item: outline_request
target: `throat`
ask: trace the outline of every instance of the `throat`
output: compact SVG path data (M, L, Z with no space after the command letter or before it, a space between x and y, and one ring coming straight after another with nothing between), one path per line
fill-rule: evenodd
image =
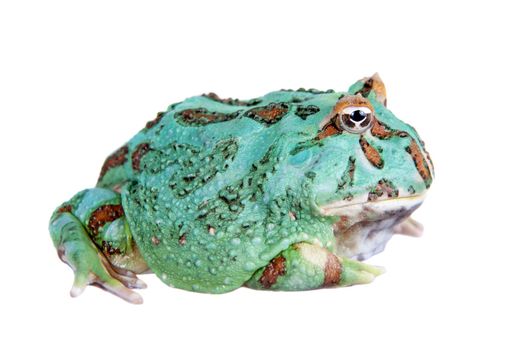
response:
M405 197L388 200L372 201L361 203L354 203L350 201L341 201L322 206L321 211L324 215L340 217L338 221L332 225L336 241L336 249L337 253L348 258L359 260L365 260L383 251L387 243L395 233L400 233L415 236L422 234L422 226L408 217L423 203L424 195L409 197Z
M383 251L387 243L392 238L393 234L398 232L398 228L408 217L410 213L403 215L395 216L375 221L368 221L352 222L348 216L342 216L340 220L334 224L334 232L336 240L336 253L347 258L363 261Z

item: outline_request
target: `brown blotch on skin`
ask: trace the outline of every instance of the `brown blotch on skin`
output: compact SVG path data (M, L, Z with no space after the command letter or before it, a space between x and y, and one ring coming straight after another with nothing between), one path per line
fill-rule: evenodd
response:
M341 134L341 130L339 129L338 128L334 122L330 122L329 124L325 125L316 137L317 140L321 140L327 137L338 134Z
M408 136L408 133L404 131L394 130L385 124L375 119L373 124L370 130L371 130L371 134L375 137L382 139L388 139L394 136L402 137L403 138Z
M106 173L111 169L122 165L126 162L129 150L127 145L123 146L117 150L106 159L102 167L99 177L99 181L103 178Z
M272 124L278 121L287 113L289 108L287 104L283 103L270 103L269 105L261 107L254 108L246 112L246 116L253 119L258 121L262 121L268 124Z
M181 246L184 246L186 243L186 234L183 234L183 235L179 237L178 242Z
M273 259L269 263L264 270L259 280L261 284L265 289L269 289L277 280L279 276L285 275L286 271L286 259L281 255Z
M374 190L370 191L368 197L368 201L374 201L386 194L388 198L397 198L399 194L399 190L395 187L391 181L384 179L380 179Z
M426 149L424 141L420 139L421 144L424 152L430 164L431 169L435 168L434 167L434 165L429 153Z
M308 105L304 106L302 105L298 105L296 111L295 110L295 115L299 116L301 119L305 120L311 115L318 113L320 110L319 106L313 105Z
M132 169L136 171L140 171L140 163L141 159L145 154L151 150L151 149L148 143L142 143L137 146L132 155Z
M196 120L204 120L204 123L212 121L216 119L216 116L203 110L195 109L189 109L181 112L182 117L185 122L192 123Z
M324 279L323 286L326 287L336 285L340 282L342 270L342 265L340 261L336 255L329 253L324 268Z
M164 113L162 112L158 112L156 118L150 121L148 121L145 127L147 128L145 129L150 129L156 125L160 122L164 115Z
M378 168L382 168L384 164L380 154L377 149L376 149L371 145L366 140L362 135L359 140L360 145L362 150L367 158L371 164Z
M209 123L228 121L233 119L237 117L238 113L236 112L231 113L227 114L216 112L209 111L204 108L198 108L196 109L190 109L184 110L176 114L174 118L181 118L184 123L188 124L201 125L205 125Z
M393 136L395 134L394 133L391 128L386 125L382 123L376 119L373 124L370 130L372 135L381 139L387 139Z
M123 208L120 204L107 204L109 205L104 205L96 209L91 215L88 222L88 226L89 230L94 237L99 233L99 229L107 223L111 222L125 215Z
M57 210L57 213L71 213L72 211L72 206L68 204L69 205L65 205L61 207Z
M427 163L418 145L414 139L412 139L410 145L405 149L411 156L413 160L417 170L423 179L427 188L429 187L432 181L432 177Z

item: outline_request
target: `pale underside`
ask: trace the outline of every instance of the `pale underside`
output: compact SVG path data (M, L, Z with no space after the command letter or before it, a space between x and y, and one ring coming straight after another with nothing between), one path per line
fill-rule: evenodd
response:
M419 196L407 197L369 202L341 201L321 207L321 212L325 215L333 215L340 216L340 220L334 224L334 233L336 240L336 254L352 259L365 260L383 251L386 244L395 233L413 236L420 236L423 231L422 225L409 217L423 202L424 194Z

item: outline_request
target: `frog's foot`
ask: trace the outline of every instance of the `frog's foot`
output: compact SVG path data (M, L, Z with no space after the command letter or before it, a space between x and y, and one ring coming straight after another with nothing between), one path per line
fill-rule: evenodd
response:
M113 294L129 302L136 304L142 303L142 297L137 293L132 291L131 288L143 289L147 287L145 283L136 277L136 275L129 271L123 272L117 272L117 269L110 264L105 256L97 251L98 261L93 261L91 265L86 265L81 268L76 267L73 263L69 262L63 249L59 249L59 255L65 263L73 268L75 275L74 282L70 292L71 297L76 297L83 293L83 292L88 285L96 286Z
M398 225L394 227L394 233L406 235L415 237L419 237L422 236L424 229L422 224L415 220L410 217Z
M99 250L89 237L82 224L71 213L62 213L51 221L50 228L51 234L60 258L73 269L75 276L73 286L70 293L72 297L76 297L82 293L88 285L93 285L101 288L131 303L138 304L142 303L142 297L137 293L131 290L131 288L145 288L146 284L137 278L132 272L119 269L111 265L107 259Z
M328 250L319 246L307 243L298 243L282 252L270 262L267 266L256 272L246 284L249 288L260 289L285 290L304 290L336 286L347 286L372 282L376 277L384 272L383 268L366 264L358 261L339 257Z

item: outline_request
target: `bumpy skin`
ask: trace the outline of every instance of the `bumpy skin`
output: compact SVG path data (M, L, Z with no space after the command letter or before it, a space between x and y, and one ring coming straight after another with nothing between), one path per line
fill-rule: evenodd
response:
M81 227L94 244L75 243L70 250L98 250L98 256L90 258L91 265L97 265L97 258L105 262L106 270L117 269L123 273L87 273L93 280L76 282L77 288L93 282L121 296L121 292L112 290L102 282L118 280L125 287L141 286L133 274L151 270L169 286L201 292L224 293L244 285L260 289L300 290L332 285L347 285L369 282L381 270L335 254L337 242L334 231L341 224L342 215L335 215L325 207L340 202L357 204L420 195L430 186L433 174L431 162L416 131L395 117L386 107L386 93L380 78L376 75L357 82L346 92L307 90L281 90L247 101L221 100L214 94L193 97L172 105L147 124L145 128L110 156L103 165L97 188L82 192L58 208L53 215L50 228L55 245L63 253L73 230L78 237ZM346 102L369 107L375 115L367 131L352 133L341 128L338 112ZM126 300L139 302L137 295L125 289ZM410 215L411 209L399 215L398 223ZM65 260L78 272L77 263ZM75 257L82 261L82 252ZM131 282L121 277L130 276Z

